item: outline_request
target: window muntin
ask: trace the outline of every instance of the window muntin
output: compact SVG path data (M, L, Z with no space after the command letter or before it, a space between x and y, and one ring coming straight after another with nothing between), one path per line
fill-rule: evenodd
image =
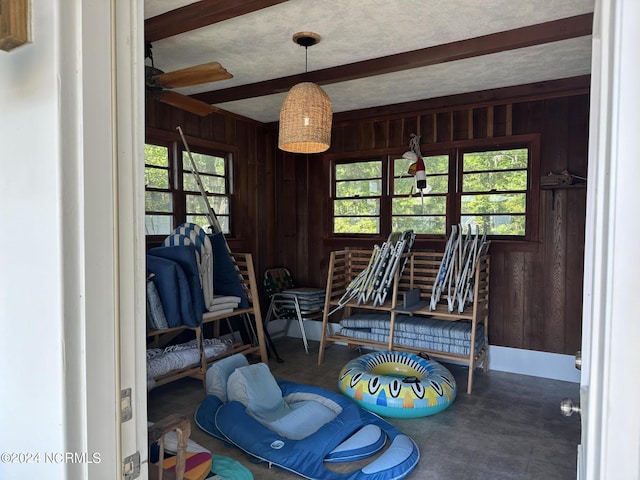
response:
M177 142L167 142L159 141L145 144L145 226L147 235L167 236L176 226L186 222L195 223L210 231L209 227L208 210L195 179L188 153L181 150L181 145ZM231 214L231 154L195 147L199 151L191 153L208 198L224 233L229 234L231 230L230 218ZM176 151L183 162L174 161Z
M227 167L228 160L223 156L212 154L192 152L192 157L200 179L208 198L209 204L212 208L223 232L229 233L230 221ZM188 222L197 224L209 231L208 209L199 189L188 152L182 152L183 189L185 193L185 205L186 217Z
M381 160L368 160L348 163L336 163L334 171L333 232L337 234L353 233L358 234L380 234L381 201L383 184L383 166Z
M415 191L415 177L408 173L410 161L392 154L380 160L378 171L390 171L389 178L382 174L373 190L363 184L376 177L359 170L359 165L367 165L367 161L335 161L333 234L371 233L386 236L389 232L411 229L424 237L447 235L452 225L463 224L464 229L471 224L478 225L494 238L531 239L528 229L534 223L526 218L533 210L532 203L531 180L533 143L527 141L520 143L514 142L495 149L491 146L480 148L453 148L423 155L427 176L427 188L420 192ZM377 219L365 231L361 222ZM362 181L359 191L353 186ZM375 197L375 204L365 202Z
M173 230L173 213L174 209L173 196L170 186L170 165L169 150L168 146L146 144L144 149L145 167L145 230L147 235L167 235Z
M525 148L466 152L462 153L462 165L460 207L460 214L463 225L473 224L478 225L489 235L526 236L527 193L529 161L529 150Z
M416 191L416 181L414 176L408 173L411 161L401 158L393 158L393 195L391 201L391 223L393 231L400 231L412 229L416 234L445 234L447 229L446 217L447 213L447 198L449 179L449 155L444 155L422 156L427 174L427 187L421 191Z

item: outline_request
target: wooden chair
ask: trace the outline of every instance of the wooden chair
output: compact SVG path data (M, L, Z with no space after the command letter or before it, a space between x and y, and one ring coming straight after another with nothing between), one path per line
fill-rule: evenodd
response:
M211 471L212 463L211 455L207 453L187 453L186 449L191 430L191 424L187 417L180 415L171 415L148 427L148 440L150 446L157 442L159 446L159 459L156 464L149 463L149 480L204 480ZM176 432L178 442L177 455L165 458L164 443L165 436L172 431Z

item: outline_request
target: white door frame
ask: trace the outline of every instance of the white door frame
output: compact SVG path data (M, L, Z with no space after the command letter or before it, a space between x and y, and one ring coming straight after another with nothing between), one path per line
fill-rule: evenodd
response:
M594 18L589 161L586 228L583 333L583 365L581 379L582 436L578 459L578 480L626 478L640 478L640 416L635 405L640 395L637 367L640 363L640 323L636 314L640 309L640 296L638 289L640 227L637 220L637 207L640 203L640 163L637 152L637 120L640 110L640 63L637 58L637 46L640 42L637 26L640 19L640 3L636 0L597 0Z
M146 478L148 469L147 422L146 344L146 293L144 208L145 202L144 169L144 100L145 96L144 77L144 1L113 0L115 5L114 22L112 26L115 57L115 74L116 96L114 105L116 114L115 130L117 175L116 179L118 204L117 217L118 243L119 301L119 369L121 390L130 389L132 393L131 402L132 418L121 424L121 454L123 458L136 453L140 455L141 478Z
M146 402L144 350L144 232L141 227L143 198L141 151L144 137L142 68L143 26L142 2L115 0L108 2L77 2L61 2L66 14L81 16L82 31L73 51L62 54L62 62L77 55L82 65L80 105L68 105L78 113L69 129L77 127L81 131L78 148L84 155L83 172L76 172L83 181L86 301L84 329L87 350L76 355L86 354L86 397L80 406L86 410L86 429L74 419L68 422L69 445L76 449L102 452L104 461L70 473L69 478L121 478L121 458L138 450L143 461L141 478L146 478ZM629 369L640 364L640 352L636 344L640 334L640 322L632 316L640 310L640 297L633 282L639 270L634 216L640 203L639 168L635 144L640 80L635 50L640 41L637 27L640 4L635 0L596 0L590 153L585 256L585 278L582 387L583 431L580 475L587 479L640 477L640 417L633 406L640 395L640 382L631 381ZM120 389L131 387L133 391L133 419L120 427ZM68 389L69 399L81 398L82 383Z
M147 478L147 435L145 342L144 205L144 79L143 2L127 0L92 1L60 0L59 29L61 84L61 138L65 243L63 255L65 263L65 353L66 437L67 451L98 454L98 461L67 465L66 479L83 480L123 478L123 458L139 452L141 464L139 478ZM132 420L121 422L121 391L131 389ZM79 300L76 291L82 292Z

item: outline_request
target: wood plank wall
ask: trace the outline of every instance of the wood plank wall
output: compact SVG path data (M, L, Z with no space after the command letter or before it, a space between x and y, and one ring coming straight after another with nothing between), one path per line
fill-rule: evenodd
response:
M240 117L215 113L204 119L152 101L147 103L147 127L171 131L179 124L187 134L236 147L233 208L234 237L229 240L232 250L253 252L259 285L265 268L284 265L291 270L299 285L325 286L330 252L348 246L373 246L354 242L331 239L327 230L329 179L326 159L321 155L305 156L286 154L277 149L277 131L274 125L263 125ZM525 99L513 92L513 99L496 99L493 93L482 92L428 102L335 115L330 155L369 153L406 146L411 133L418 132L428 143L439 144L453 141L525 134L541 134L541 172L568 170L575 175L586 176L588 137L588 79L570 84L569 93L548 92L539 87ZM491 264L490 343L497 345L573 355L581 346L581 317L586 192L584 188L540 191L539 244L525 248L493 249ZM418 244L416 248L441 248L442 242L435 244Z
M490 343L498 345L557 353L573 354L580 349L586 190L582 188L554 190L541 190L539 210L539 242L533 245L492 247L490 321ZM540 173L567 170L574 174L586 177L587 166L589 93L581 93L542 99L439 108L435 110L334 122L331 150L326 153L332 157L375 154L397 147L407 148L410 133L418 132L430 145L449 144L454 141L539 133L541 154ZM279 183L277 224L288 233L278 237L279 259L292 270L297 278L310 285L324 286L330 252L345 247L369 247L382 241L341 240L330 237L326 227L328 215L327 206L322 200L328 198L328 163L318 156L303 158L281 153L276 156L283 169L282 177L288 181ZM417 242L416 249L442 249L444 241L438 242ZM300 249L303 242L308 242L303 254ZM298 184L293 190L291 174ZM291 238L293 229L298 232L296 239Z
M232 251L259 254L260 237L256 234L264 223L263 216L269 215L266 198L270 190L265 188L265 162L263 153L265 141L263 124L231 115L216 113L203 117L198 116L155 101L149 96L146 100L146 125L147 133L153 133L156 137L164 132L168 138L181 142L176 129L179 125L186 136L209 141L221 146L237 150L233 180L232 221L234 236L227 239ZM267 229L264 234L271 234Z

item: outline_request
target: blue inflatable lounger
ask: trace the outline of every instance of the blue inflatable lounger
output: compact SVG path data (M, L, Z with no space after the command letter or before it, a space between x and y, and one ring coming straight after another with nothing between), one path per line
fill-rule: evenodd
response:
M414 441L385 420L361 408L349 399L337 393L318 387L303 385L275 379L265 363L250 364L242 354L237 354L213 363L206 373L207 396L195 413L195 422L203 430L213 436L238 447L257 459L295 473L309 479L336 480L385 480L402 479L414 469L419 459L419 449ZM325 463L349 462L366 459L379 453L369 464L348 473L339 473L326 468Z

